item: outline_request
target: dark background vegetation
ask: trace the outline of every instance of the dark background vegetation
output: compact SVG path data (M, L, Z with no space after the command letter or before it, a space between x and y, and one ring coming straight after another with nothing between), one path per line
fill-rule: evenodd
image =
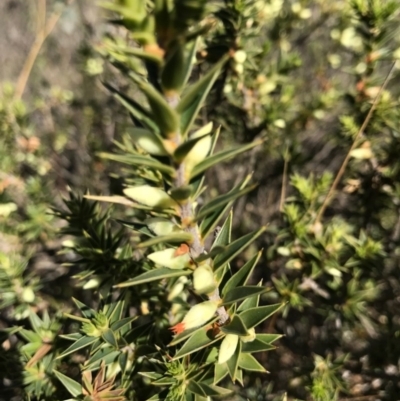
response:
M221 147L263 138L265 144L209 173L209 197L228 191L237 180L252 172L259 187L235 205L235 237L268 223L269 230L256 244L264 250L257 274L271 290L264 301L287 300L286 312L266 323L265 330L284 334L277 350L259 357L271 374L267 376L249 376L235 399L280 400L286 391L289 399L400 400L400 273L398 264L400 251L400 157L400 71L395 69L375 113L362 135L355 136L395 59L400 57L400 5L395 1L274 1L226 2L226 9L215 16L219 19L199 53L198 74L226 48L244 49L248 56L243 63L231 63L217 83L201 118L222 124ZM108 26L94 2L77 0L66 6L62 1L47 0L46 21L61 12L60 18L42 46L25 85L21 84L24 65L38 37L38 28L43 21L43 1L23 0L3 0L0 5L0 270L1 329L24 324L30 306L37 311L67 307L71 295L86 297L83 290L73 290L72 270L60 264L75 259L69 252L60 253L65 238L56 233L65 224L49 213L51 207L61 207L68 186L80 193L106 194L119 190L119 181L112 176L117 167L96 157L96 152L111 149L128 124L127 115L102 85L102 81L125 85L103 58L105 36L124 34ZM0 400L18 399L22 387L14 337L5 338L0 353ZM333 197L321 219L317 217L332 182L355 140L356 145ZM8 292L6 283L16 266L24 267L12 277L23 277L20 288ZM245 262L247 254L237 259L235 269ZM319 385L328 394L319 398ZM35 303L26 288L34 291Z

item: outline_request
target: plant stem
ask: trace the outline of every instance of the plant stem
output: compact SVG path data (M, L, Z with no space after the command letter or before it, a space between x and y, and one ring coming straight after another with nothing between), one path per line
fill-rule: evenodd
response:
M62 13L62 10L58 13L53 13L46 23L46 11L45 2L40 0L39 0L38 7L38 25L35 40L26 59L17 81L14 97L15 100L20 100L25 90L32 68L45 41L56 25ZM70 4L75 0L67 0L66 5Z
M193 223L194 213L194 206L190 198L184 202L180 203L180 214L181 220L184 225L184 230L192 235L193 239L189 245L191 258L195 259L205 252L204 244L201 238L199 228L197 223ZM185 173L185 165L183 161L176 167L176 177L173 184L178 188L187 185ZM219 317L219 323L222 324L226 323L230 318L228 313L225 308L222 306L217 309L217 313ZM166 97L168 104L174 109L179 102L179 97L177 96L172 96ZM220 302L222 301L220 296L218 286L210 296L209 294L209 300ZM179 145L181 141L180 133L177 133L175 140L175 144Z
M363 123L356 135L350 148L336 176L334 181L328 192L320 209L315 220L315 225L319 224L323 216L326 209L329 205L333 197L335 191L345 171L351 156L351 153L357 145L358 140L365 130L370 121L372 115L376 108L378 104L382 94L393 74L397 62L394 62L381 87L373 102L373 103Z

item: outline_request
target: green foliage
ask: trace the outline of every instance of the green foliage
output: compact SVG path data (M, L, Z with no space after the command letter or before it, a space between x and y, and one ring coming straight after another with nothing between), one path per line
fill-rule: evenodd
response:
M226 398L238 400L338 400L344 397L372 397L390 401L397 400L397 385L390 373L399 362L398 290L399 219L398 68L393 69L390 83L380 91L389 66L400 58L398 1L250 0L203 1L173 0L116 0L102 4L110 24L95 56L92 49L81 49L82 84L73 94L57 87L21 102L9 83L1 86L0 113L0 240L0 284L1 333L0 380L17 399L42 400L180 400L197 401ZM70 185L61 207L58 190ZM51 243L57 227L63 247ZM372 105L374 109L367 126L363 126ZM100 93L107 93L105 103L99 101ZM50 255L50 269L42 260ZM96 85L98 73L104 86Z

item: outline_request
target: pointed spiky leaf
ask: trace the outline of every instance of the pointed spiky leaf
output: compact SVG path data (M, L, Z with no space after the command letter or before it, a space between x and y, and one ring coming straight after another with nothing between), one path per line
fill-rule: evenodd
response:
M159 128L163 137L168 138L174 138L179 132L179 115L167 102L163 96L149 83L141 80L134 76L131 76L140 89L146 96L152 110L152 116Z
M249 298L259 295L268 291L270 289L256 286L243 286L241 287L237 287L230 290L225 295L222 300L222 305L228 305Z
M149 282L161 280L168 278L190 275L193 272L190 270L179 270L164 268L160 268L158 269L152 270L144 273L134 278L122 283L116 285L113 287L122 288L137 285Z
M189 131L204 101L212 87L228 57L224 57L210 69L210 71L188 89L188 90L183 96L176 110L181 116L181 134L185 137Z
M231 321L226 325L221 327L221 331L227 334L234 334L240 336L246 336L248 333L247 329L244 323L240 317L241 316L235 315L234 315Z
M196 213L195 217L195 221L202 219L217 210L223 209L227 206L229 207L235 200L253 190L257 186L255 185L246 188L234 190L227 193L219 196L213 199L204 206Z
M232 228L233 214L234 213L230 212L223 225L216 237L213 243L213 245L211 249L213 249L218 246L222 246L227 248L231 242L231 234Z
M276 347L268 343L261 341L256 338L254 341L245 343L242 344L242 353L249 353L264 352L272 350L276 348Z
M230 377L234 383L236 380L237 371L239 366L239 359L241 351L241 347L242 345L240 341L239 341L238 345L232 357L226 362Z
M247 353L241 353L239 359L239 367L243 369L248 371L252 371L264 373L268 373L268 372L251 354Z
M157 160L147 155L146 156L142 155L122 155L112 154L100 152L98 155L101 158L110 160L118 162L129 165L143 167L147 167L166 174L172 177L175 173L175 171L172 167L165 164L161 163Z
M266 229L266 227L263 227L258 230L252 232L240 238L229 244L226 251L219 255L214 259L214 270L224 266L226 264L239 254L260 236Z
M212 337L212 330L208 330L208 327L204 327L200 330L195 332L185 343L182 347L176 354L173 359L174 360L178 359L207 347L219 340L221 336Z
M223 297L229 291L235 288L243 285L247 283L247 281L251 275L261 255L261 251L260 251L254 256L234 274L227 282L224 287L222 291Z
M193 238L192 234L185 232L176 232L163 236L158 236L146 241L141 243L136 246L138 248L143 248L153 246L157 244L166 243L172 243L176 244L177 243L182 244L180 243L186 242L190 243L191 242Z
M197 327L192 329L186 330L183 332L175 336L168 346L173 346L187 339L192 336L192 334L200 330L203 330L203 327ZM209 324L211 324L215 322L218 318L217 317L212 320L211 320Z
M240 313L240 317L247 328L249 329L258 325L261 323L284 306L284 304L273 304L275 305L270 305L258 307L246 310Z
M231 207L233 200L220 207L210 214L203 219L200 224L200 230L203 240L207 238L213 231L218 224L220 220L227 212ZM250 179L252 175L248 175L245 179L233 188L232 191L236 191L236 190L244 188L247 183Z
M227 160L238 155L255 147L259 145L264 141L254 141L254 142L231 149L219 152L213 155L209 156L200 163L194 167L190 175L191 179L192 179L206 171L206 170Z
M56 370L53 369L52 373L53 373L64 386L67 390L73 397L77 397L81 395L82 393L82 386L77 382L61 373Z
M163 139L154 132L150 130L142 128L134 128L128 131L129 134L132 138L135 144L136 144L141 148L148 153L152 155L160 156L164 156L168 155L168 152L164 146Z
M63 358L68 355L86 347L94 343L97 339L96 337L92 337L84 336L75 342L55 359L59 359Z
M190 139L187 140L176 149L173 155L174 161L181 162L185 160L185 159L195 146L204 138L210 135L212 128L212 123L209 123L204 127L197 132L197 135L193 135Z
M118 343L116 339L115 335L111 329L109 329L102 333L102 337L104 341L105 341L109 344L115 348L118 348Z
M142 107L139 103L119 91L115 88L108 84L104 83L105 87L111 91L114 95L117 100L127 109L133 118L135 122L148 129L154 132L159 133L159 128L152 119L151 112Z
M215 364L214 377L214 384L217 384L226 377L229 373L228 368L226 363L222 363L224 364Z

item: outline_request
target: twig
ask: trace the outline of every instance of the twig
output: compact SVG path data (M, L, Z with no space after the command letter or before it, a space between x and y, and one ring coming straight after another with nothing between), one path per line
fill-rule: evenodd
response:
M26 87L32 68L45 41L56 25L62 13L62 10L58 13L53 13L46 22L46 8L44 0L38 0L38 9L37 30L35 40L26 59L17 81L14 97L15 101L21 99ZM74 0L67 0L66 5L70 5Z
M200 236L200 231L197 223L193 223L194 213L194 205L190 200L180 204L180 215L182 222L186 225L184 230L192 234L193 240L189 245L191 257L194 259L204 253L205 249L204 244ZM187 185L185 173L185 165L183 161L176 168L176 177L174 181L174 186L178 188ZM217 308L217 313L219 317L219 323L222 324L226 323L230 317L224 305ZM179 102L179 97L177 96L169 96L165 98L169 105L174 109ZM208 296L209 300L220 302L221 299L218 287ZM179 132L174 140L178 146L181 140Z
M384 82L375 98L371 107L361 127L357 133L349 150L337 174L333 183L329 190L319 211L315 220L315 224L320 223L325 211L329 204L340 181L344 173L351 156L351 153L354 149L357 144L357 142L369 123L373 113L375 110L378 104L382 94L393 74L396 65L395 61L386 77Z

